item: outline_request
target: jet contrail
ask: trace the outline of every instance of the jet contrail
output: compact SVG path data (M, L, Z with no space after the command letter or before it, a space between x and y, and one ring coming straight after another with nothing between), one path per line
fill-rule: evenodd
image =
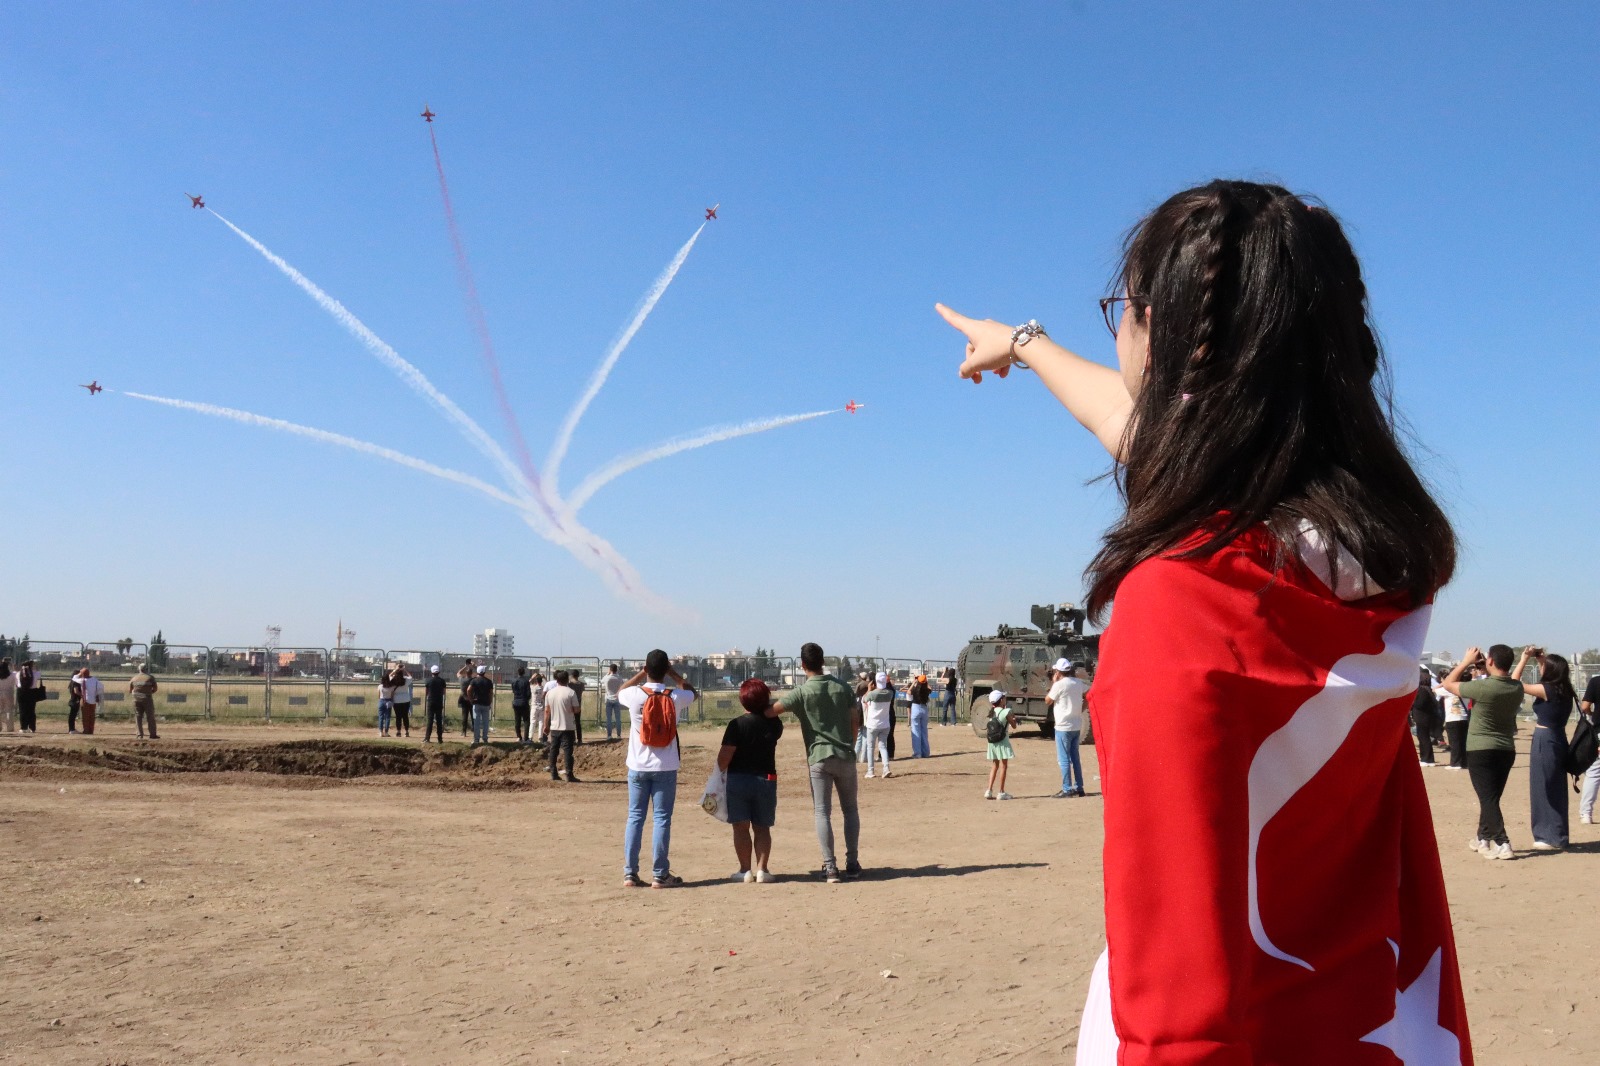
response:
M515 451L529 485L538 484L538 474L503 383L500 367L456 217L434 127L430 120L428 128L446 222L455 257L458 277L469 316L504 422L511 435Z
M552 496L556 495L559 482L559 470L577 426L589 405L602 388L617 361L671 283L707 224L703 222L675 256L645 295L629 323L612 343L583 393L562 424L545 466L544 479Z
M272 429L363 453L470 488L520 513L523 519L537 534L569 552L576 560L599 575L610 588L660 616L677 617L681 612L645 586L636 571L611 545L569 517L558 525L550 523L526 501L468 474L443 467L368 441L263 415L217 405L125 391L127 397L262 428Z
M770 418L748 422L737 426L712 428L691 436L671 440L618 458L587 477L563 504L567 515L575 515L588 500L605 485L616 478L643 465L689 450L740 437L759 433L836 413L833 409L816 412Z
M473 476L437 465L376 444L323 430L245 411L210 404L124 391L128 397L184 410L285 432L321 442L347 448L447 480L479 492L524 513L528 510L525 502Z
M208 206L206 210L239 236L311 297L374 355L409 386L439 409L481 453L499 468L508 485L541 505L549 518L553 519L535 481L531 485L523 473L494 439L442 392L416 367L403 358L345 307L264 245Z

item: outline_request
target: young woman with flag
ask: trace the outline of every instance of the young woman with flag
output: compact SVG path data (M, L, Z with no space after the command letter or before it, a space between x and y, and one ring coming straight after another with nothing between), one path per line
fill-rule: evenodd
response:
M1470 1065L1471 1051L1448 907L1424 784L1407 725L1433 596L1452 576L1457 546L1450 525L1405 456L1390 420L1383 367L1359 264L1337 220L1324 208L1276 186L1217 180L1172 196L1131 231L1113 292L1100 305L1115 339L1120 372L1085 360L1052 341L1036 321L1017 327L938 310L969 341L960 374L974 381L1028 367L1111 453L1125 507L1089 568L1091 613L1111 612L1090 700L1104 799L1107 950L1094 972L1079 1038L1079 1064ZM1186 737L1180 745L1150 743L1163 727Z

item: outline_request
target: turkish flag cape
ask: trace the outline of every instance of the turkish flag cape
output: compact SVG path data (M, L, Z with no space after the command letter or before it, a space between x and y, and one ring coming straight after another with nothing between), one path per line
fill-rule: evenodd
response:
M1275 538L1260 527L1206 559L1155 558L1133 568L1118 590L1090 699L1104 794L1107 957L1097 969L1080 1039L1080 1063L1323 1066L1470 1066L1472 1058L1450 918L1426 792L1407 726L1431 606L1413 609L1396 595L1364 596L1364 575L1347 555L1334 575L1316 537L1303 538L1301 557L1279 562Z

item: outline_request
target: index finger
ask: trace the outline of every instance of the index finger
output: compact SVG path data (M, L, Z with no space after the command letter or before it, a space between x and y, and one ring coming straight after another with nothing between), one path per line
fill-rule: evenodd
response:
M948 324L964 333L968 333L975 321L940 303L935 303L935 310Z

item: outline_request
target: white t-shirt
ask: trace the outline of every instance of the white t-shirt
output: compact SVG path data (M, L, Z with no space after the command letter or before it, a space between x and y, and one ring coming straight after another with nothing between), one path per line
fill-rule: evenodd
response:
M874 731L889 731L891 724L891 714L894 691L890 689L874 689L862 697L863 725L866 729Z
M578 694L570 688L558 685L545 695L544 705L549 717L549 728L551 732L575 731L577 727L577 716L579 712Z
M1435 695L1444 710L1444 722L1468 721L1468 715L1460 698L1452 694L1441 685L1433 689Z
M620 689L617 699L628 709L630 720L629 746L626 767L632 771L677 771L680 764L679 746L675 743L659 748L644 745L640 738L641 722L640 713L650 693L666 690L667 685L647 681L644 685ZM684 710L697 698L693 692L682 689L673 689L672 696L681 726Z
M91 676L79 679L83 693L82 702L86 704L98 705L102 700L103 694L103 685L98 677Z
M608 674L604 680L604 688L607 699L613 701L617 699L617 695L620 690L624 680L620 674Z
M1071 676L1061 678L1053 683L1047 694L1047 700L1054 705L1054 725L1056 730L1065 732L1082 731L1084 696L1089 687L1088 682Z
M413 700L413 693L409 676L396 685L392 699L397 704L410 704Z

